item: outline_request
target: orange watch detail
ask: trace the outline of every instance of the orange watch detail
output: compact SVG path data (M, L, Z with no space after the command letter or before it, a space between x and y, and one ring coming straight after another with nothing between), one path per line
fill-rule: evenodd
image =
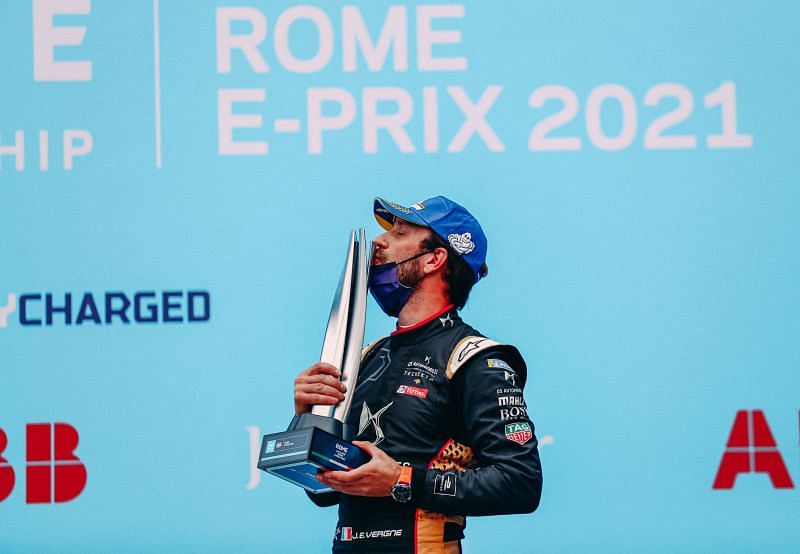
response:
M401 472L397 482L404 485L408 485L411 483L412 475L412 467L409 465L402 465L401 468Z
M391 488L390 495L395 501L402 503L408 502L412 496L412 489L410 484L412 477L412 466L407 462L401 462L401 471L397 483Z

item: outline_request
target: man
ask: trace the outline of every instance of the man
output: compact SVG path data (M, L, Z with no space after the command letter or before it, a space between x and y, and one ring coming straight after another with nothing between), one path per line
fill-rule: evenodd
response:
M324 470L317 478L337 492L309 496L319 505L339 504L339 518L333 545L333 552L459 552L466 516L533 512L539 506L542 478L536 440L523 395L527 367L516 348L486 338L461 320L457 311L465 305L472 286L486 274L487 240L478 222L466 209L441 195L408 208L376 197L373 214L386 232L377 237L369 282L370 292L387 315L398 318L396 331L365 348L348 423L358 430L355 443L373 457L369 463L349 472ZM295 381L295 413L307 412L313 404L335 404L344 398L345 386L339 380L339 369L320 362L301 373Z

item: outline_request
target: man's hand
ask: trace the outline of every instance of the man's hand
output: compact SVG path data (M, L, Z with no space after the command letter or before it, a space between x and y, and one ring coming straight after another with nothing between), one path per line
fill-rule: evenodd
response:
M338 380L341 374L339 370L333 366L322 362L318 362L299 374L295 380L294 387L295 415L298 415L309 411L311 405L320 404L335 404L344 399L343 394L346 390L346 386Z
M353 444L370 454L373 458L369 462L349 472L324 470L319 473L317 477L319 481L335 490L346 494L358 496L384 497L390 495L391 488L395 485L400 476L401 466L378 447L368 442L354 440Z

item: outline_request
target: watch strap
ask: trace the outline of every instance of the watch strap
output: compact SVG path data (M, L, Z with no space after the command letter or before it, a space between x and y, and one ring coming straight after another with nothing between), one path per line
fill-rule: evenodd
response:
M402 485L410 485L412 481L413 468L406 462L401 465L401 470L400 475L398 479L397 484Z

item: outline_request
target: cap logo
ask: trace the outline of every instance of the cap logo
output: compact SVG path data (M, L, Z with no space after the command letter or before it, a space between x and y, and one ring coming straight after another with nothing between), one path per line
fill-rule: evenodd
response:
M448 239L450 246L460 254L463 255L470 253L475 249L475 245L471 237L471 233L467 232L460 234L452 234L448 235Z
M390 201L386 200L385 202L392 207L397 210L405 214L411 213L409 212L411 211L407 208L396 204Z

